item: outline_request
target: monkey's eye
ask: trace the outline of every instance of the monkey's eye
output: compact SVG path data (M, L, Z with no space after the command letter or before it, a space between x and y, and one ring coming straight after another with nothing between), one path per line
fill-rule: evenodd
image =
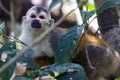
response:
M40 19L44 19L46 18L42 15L40 15L39 17Z
M35 15L31 15L31 18L36 18L36 16Z

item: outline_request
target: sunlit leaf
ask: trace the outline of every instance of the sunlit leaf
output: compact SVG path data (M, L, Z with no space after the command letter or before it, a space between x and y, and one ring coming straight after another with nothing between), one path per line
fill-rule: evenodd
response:
M120 78L116 78L115 80L120 80Z
M81 37L83 29L83 26L82 26L77 25L73 27L69 29L69 30L66 34L62 36L58 44L58 45L55 56L55 62L57 63L61 63L68 62L72 57L75 53L76 47L77 49L78 42Z
M88 3L88 10L95 10L95 8L94 4Z
M88 10L95 10L95 8L94 4L90 3L87 4L88 6ZM86 6L82 6L86 8L87 6L85 5Z

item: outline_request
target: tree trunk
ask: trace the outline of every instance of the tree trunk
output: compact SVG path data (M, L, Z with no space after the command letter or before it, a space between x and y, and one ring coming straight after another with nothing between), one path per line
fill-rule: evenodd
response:
M119 20L120 11L119 7L112 7L114 8L110 8L102 12L102 13L98 15L97 20L98 18L98 22L100 29L101 33L103 34L103 38L116 50L120 53L120 37L119 33L120 35ZM110 1L108 0L94 0L96 9L97 11L106 1Z

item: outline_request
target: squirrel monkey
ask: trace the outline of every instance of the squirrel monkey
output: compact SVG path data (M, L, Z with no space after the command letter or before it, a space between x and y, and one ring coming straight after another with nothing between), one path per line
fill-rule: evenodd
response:
M33 41L45 31L48 29L49 29L50 26L54 24L54 22L52 18L51 20L51 15L49 11L46 9L40 6L34 6L28 10L26 14L23 18L22 25L22 33L19 39L25 43L29 45ZM55 28L55 29L43 39L41 43L37 44L36 46L32 48L35 52L36 53L32 55L32 56L35 61L36 62L42 66L48 65L52 63L53 63L54 51L57 46L57 44L59 40L63 33L63 31L59 29ZM23 48L27 46L23 45L22 44Z
M88 54L90 58L91 63L96 69L95 79L93 80L102 80L101 77L106 79L114 73L116 72L119 65L119 57L118 53L107 44L104 40L100 39L88 34L86 34L86 41L88 50ZM25 16L23 17L22 26L22 33L20 37L20 40L27 44L33 43L32 42L33 40L39 36L47 29L53 24L53 19L52 21L51 16L49 12L45 8L38 6L33 6L33 7L29 9ZM45 66L53 63L54 61L54 54L55 54L54 50L56 49L57 45L58 42L61 37L64 33L64 32L57 28L55 28L52 32L45 37L42 42L38 44L34 47L32 48L35 52L36 53L32 55L33 59L41 66ZM77 53L75 57L73 58L73 62L80 63L81 65L83 60L83 67L85 67L86 68L86 72L88 76L92 77L90 75L91 73L88 69L88 72L84 63L88 63L81 57L82 56L86 54L82 54L80 53L84 53L84 38L83 36L79 43ZM23 44L23 48L25 47Z

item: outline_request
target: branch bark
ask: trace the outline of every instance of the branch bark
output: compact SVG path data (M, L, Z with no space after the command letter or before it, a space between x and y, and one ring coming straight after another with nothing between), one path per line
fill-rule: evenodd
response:
M10 13L2 4L1 0L0 1L0 7L3 11L9 15L10 15Z
M100 29L101 33L102 33L103 37L110 45L111 46L120 53L120 35L117 34L120 34L120 26L119 28L120 22L118 21L120 21L119 17L120 19L120 9L119 8L120 6L118 6L116 7L110 8L104 11L99 15L97 16ZM110 1L108 0L101 0L97 1L99 0L94 0L95 2L96 7L97 11L106 1Z

